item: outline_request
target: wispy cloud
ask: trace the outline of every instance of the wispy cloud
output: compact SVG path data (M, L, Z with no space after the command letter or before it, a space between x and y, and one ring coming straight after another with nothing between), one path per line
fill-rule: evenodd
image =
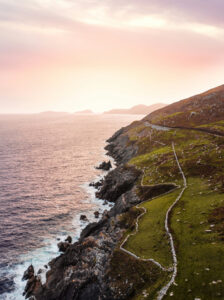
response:
M182 30L217 38L223 37L224 27L222 12L224 9L224 2L220 0L197 1L189 0L185 2L176 0L171 2L167 0L159 1L151 0L126 1L122 0L118 1L107 0L103 1L95 0L78 0L74 1L70 0L60 0L56 1L50 0L32 0L28 1L22 0L18 1L12 0L0 0L0 25L14 26L12 24L23 24L18 26L18 29L24 30L45 31L52 33L63 31L71 31L76 30L80 23L97 26L120 28L126 30L141 29L156 29L178 31Z
M17 103L17 97L26 108L26 102L36 97L36 107L38 107L40 99L48 104L48 98L57 99L59 108L62 104L61 99L65 100L65 94L73 106L73 99L79 99L81 108L82 103L95 100L100 102L100 97L107 98L107 93L115 95L109 98L118 104L124 99L133 99L131 105L135 104L136 99L148 99L152 97L160 101L170 92L170 96L175 97L175 91L189 90L196 82L196 77L204 78L205 88L207 83L214 82L223 73L224 57L224 21L223 17L224 1L218 0L103 0L0 0L0 99L10 99ZM161 89L161 85L167 85L167 90ZM211 72L211 68L217 68L216 72Z

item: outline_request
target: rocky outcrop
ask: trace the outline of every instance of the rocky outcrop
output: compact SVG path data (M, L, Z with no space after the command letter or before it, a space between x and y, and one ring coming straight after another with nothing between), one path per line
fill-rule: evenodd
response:
M22 280L27 280L31 278L34 274L34 269L33 265L30 265L24 273L23 276Z
M80 215L80 220L83 221L87 222L88 220L87 216L85 215Z
M92 182L88 185L90 186L96 188L94 189L99 189L99 187L101 187L103 183L103 179L98 180L100 181L94 182Z
M124 230L118 226L118 222L115 217L102 222L98 225L98 229L88 233L86 237L82 237L79 241L70 246L65 253L50 262L49 264L51 268L47 273L47 281L45 285L40 285L37 276L33 277L28 290L30 295L30 287L32 287L33 293L37 300L70 299L81 299L85 300L96 299L113 299L113 291L110 287L110 282L105 279L109 266L110 258L117 243L122 236Z
M111 162L109 161L107 162L106 161L102 162L98 167L95 168L98 169L108 171L112 168Z
M121 165L107 174L105 178L102 186L98 192L96 192L96 197L102 199L109 200L107 201L115 202L122 194L131 189L138 178L140 176L141 172L134 167L130 167L122 165Z
M138 148L135 144L130 141L128 135L124 132L126 132L126 128L123 128L118 131L109 139L106 141L109 143L105 148L106 151L107 149L107 155L109 155L115 159L115 161L119 164L128 162L132 157L136 155Z
M119 276L113 268L114 260L120 257L115 254L115 250L123 235L125 230L134 224L134 221L139 212L137 210L131 213L132 207L143 200L138 196L136 184L142 173L134 167L120 164L117 168L109 172L99 186L99 190L96 194L97 197L115 203L110 211L105 211L99 221L88 224L82 232L79 239L76 243L71 244L71 237L69 237L63 242L59 243L60 249L63 253L54 259L49 264L50 268L46 274L46 283L42 285L39 275L34 275L34 270L30 270L29 276L25 276L28 281L24 293L27 297L34 296L36 300L90 300L94 299L99 300L127 299L135 290L135 280L134 278L131 287L125 279L122 291L116 286L120 284ZM113 136L110 143L114 143L113 153L117 155L118 162L127 160L137 149L125 152L125 146L123 133L123 129ZM132 267L139 263L130 257L125 259L132 261ZM82 215L79 219L86 221L86 216ZM141 279L137 284L143 284ZM147 196L150 196L149 191ZM140 266L136 265L137 269Z
M68 241L60 242L60 250L64 253L49 263L50 269L47 273L46 278L46 284L41 284L38 276L32 276L32 282L29 283L29 287L24 291L27 296L34 295L36 300L71 299L87 300L98 299L120 299L119 293L115 291L107 275L110 270L110 261L114 250L123 235L126 224L120 222L121 213L125 212L132 206L140 202L140 200L135 193L134 184L141 173L133 167L129 167L121 166L109 173L104 180L101 192L107 198L115 202L115 206L109 212L105 211L101 219L97 222L88 224L81 234L79 241L73 244Z
M69 248L70 244L67 242L59 242L57 245L60 252L67 252L65 251Z
M99 218L99 211L95 211L94 214L95 218Z
M65 239L65 242L72 243L72 238L73 237L69 236Z

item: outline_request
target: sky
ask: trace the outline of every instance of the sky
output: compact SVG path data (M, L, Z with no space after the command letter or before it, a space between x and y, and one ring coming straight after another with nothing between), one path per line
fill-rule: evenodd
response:
M224 60L224 0L218 0L33 0L0 0L0 113L31 113L49 110L73 112L78 110L89 109L99 112L114 108L126 108L139 104L149 105L157 102L170 103L223 84Z

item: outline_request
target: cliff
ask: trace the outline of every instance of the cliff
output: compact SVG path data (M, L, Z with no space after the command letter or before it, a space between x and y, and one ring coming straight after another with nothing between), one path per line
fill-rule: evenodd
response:
M99 222L89 224L83 231L78 242L69 245L65 252L50 262L46 283L42 284L37 273L31 272L28 278L25 294L38 300L75 299L81 300L104 299L167 299L171 297L176 300L187 299L222 299L224 295L224 283L223 265L224 249L223 245L224 235L224 209L223 204L224 182L224 138L211 131L211 123L219 128L220 133L224 127L224 115L220 113L223 103L223 86L202 95L193 97L153 113L145 118L117 131L108 141L107 153L115 159L117 167L108 173L103 181L99 183L96 195L115 204L110 211L106 211ZM200 116L201 124L186 117L181 125L177 122L176 113L182 112L188 116L193 107ZM208 119L208 109L213 102L212 113ZM204 126L204 131L198 130L199 126ZM170 124L166 122L168 115Z

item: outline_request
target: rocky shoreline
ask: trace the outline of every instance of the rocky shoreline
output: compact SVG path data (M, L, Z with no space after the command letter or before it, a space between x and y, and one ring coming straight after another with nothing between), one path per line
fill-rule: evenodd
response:
M105 211L101 219L97 222L91 223L86 226L82 232L78 241L72 244L70 238L66 243L65 247L61 243L64 253L49 262L49 270L46 274L46 283L42 285L39 274L36 274L31 266L24 274L24 278L27 282L24 292L25 298L40 300L69 300L75 299L79 300L106 299L126 299L135 292L135 284L142 284L136 281L132 283L125 276L123 279L118 268L114 268L114 261L121 265L128 258L128 264L133 264L133 268L139 267L132 257L127 257L116 250L126 230L132 227L139 212L133 207L144 200L144 194L149 198L150 193L154 195L149 189L140 195L138 188L142 172L131 166L125 164L136 154L138 149L134 144L130 144L124 128L122 128L109 139L106 148L107 154L114 158L117 165L117 167L108 173L105 177L103 181L96 185L97 189L96 196L114 204L110 211ZM153 276L150 280L155 280L160 271L156 269ZM162 191L156 191L157 195L164 192L164 187ZM148 270L152 267L148 262Z

